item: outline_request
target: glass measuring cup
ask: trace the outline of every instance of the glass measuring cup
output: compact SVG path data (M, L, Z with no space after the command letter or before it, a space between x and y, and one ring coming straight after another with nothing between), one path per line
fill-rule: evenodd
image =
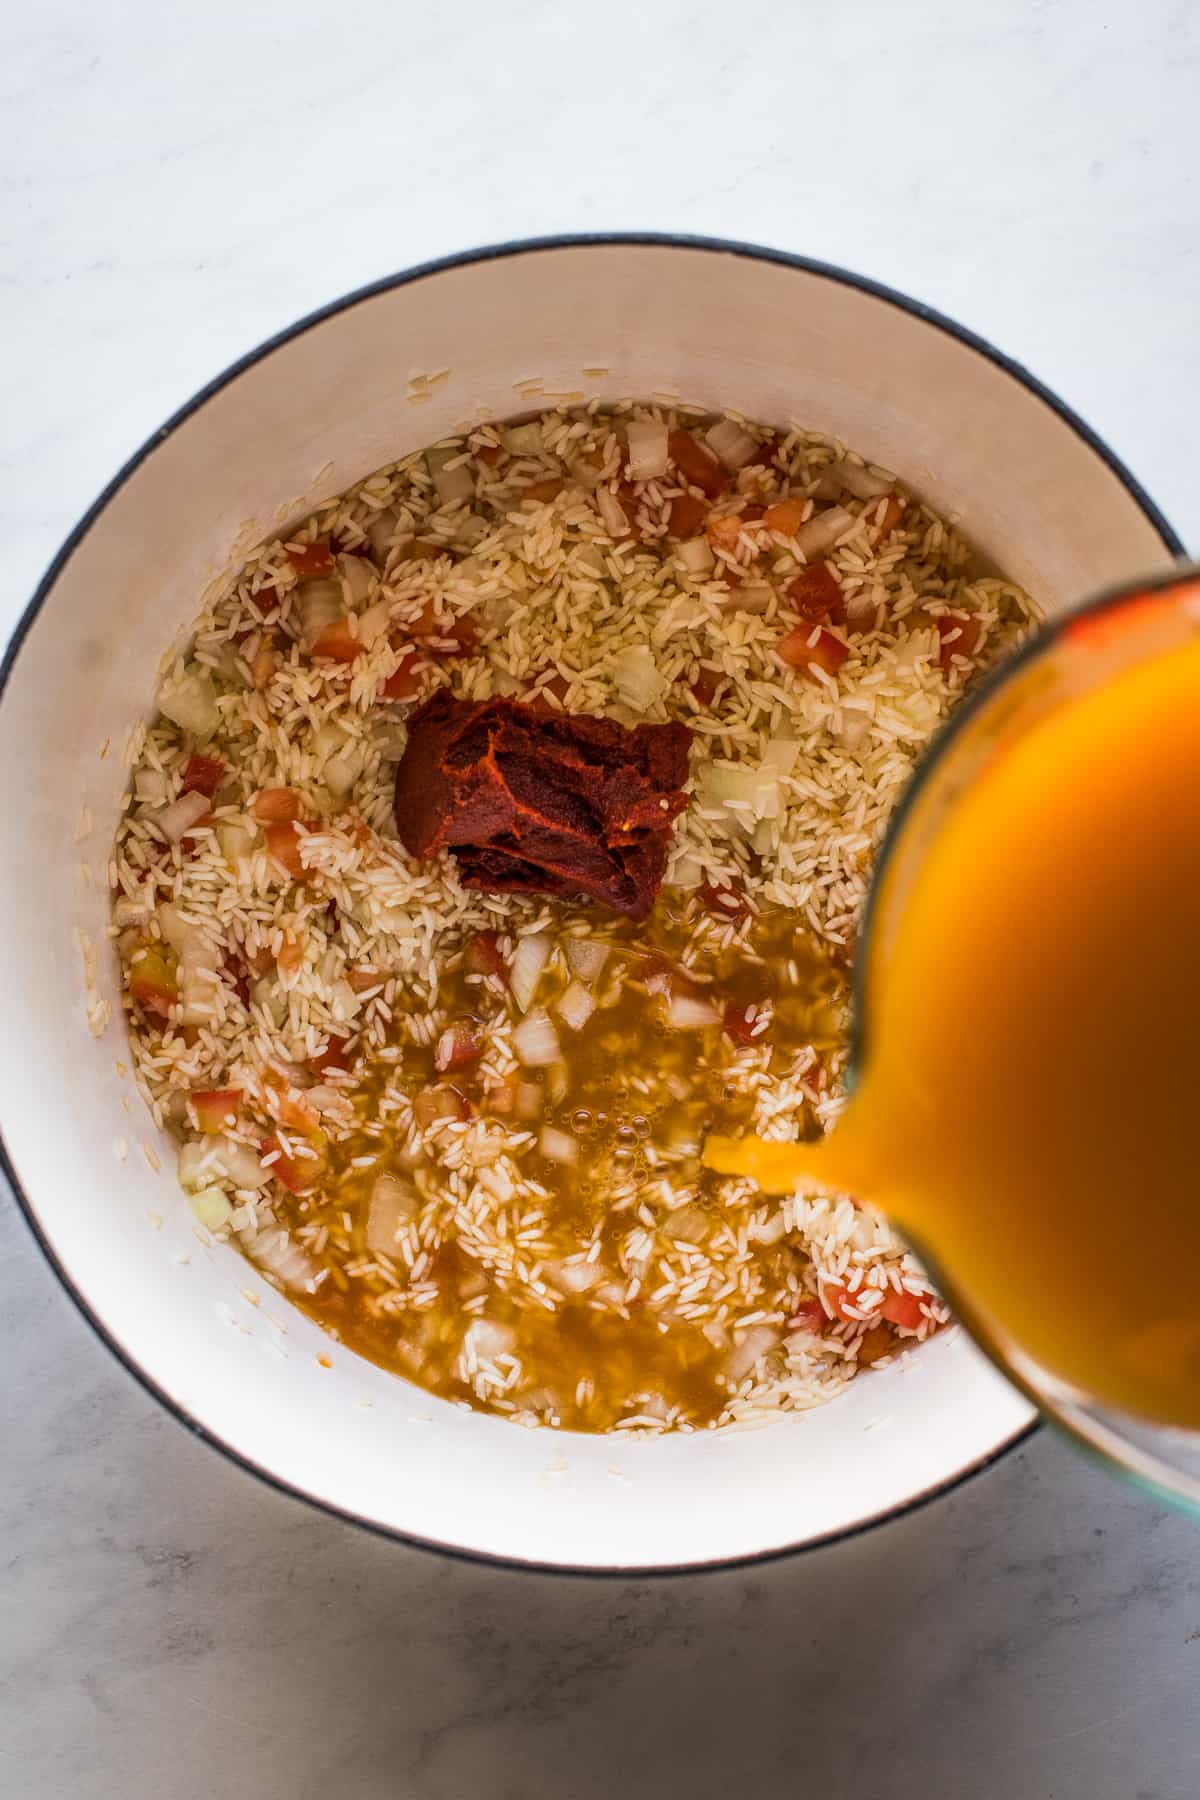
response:
M967 699L929 750L894 816L878 856L855 967L853 1019L848 1086L853 1093L872 1057L872 971L886 958L908 892L947 813L992 758L1058 707L1095 689L1138 664L1194 639L1200 630L1200 570L1183 568L1169 575L1109 592L1047 625ZM1150 1423L1079 1391L1040 1363L965 1299L953 1277L919 1239L914 1244L971 1334L1010 1380L1023 1390L1043 1414L1099 1458L1158 1495L1200 1515L1200 1432Z

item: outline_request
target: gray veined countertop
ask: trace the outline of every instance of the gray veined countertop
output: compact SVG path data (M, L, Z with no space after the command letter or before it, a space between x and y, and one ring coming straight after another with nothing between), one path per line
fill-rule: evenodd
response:
M1200 18L1186 0L1010 0L867 0L660 4L461 0L452 10L387 4L163 7L47 0L0 23L6 153L0 165L4 385L3 626L11 624L64 533L133 448L205 379L295 315L393 268L479 242L558 230L670 228L763 241L843 263L933 302L1031 366L1112 442L1186 538L1200 525L1197 153ZM265 1489L186 1435L115 1365L61 1295L17 1216L0 1211L0 1795L6 1800L425 1800L822 1795L822 1800L1190 1800L1200 1788L1200 1528L1162 1513L1043 1434L949 1498L852 1542L758 1570L652 1583L523 1576L442 1560L376 1540Z

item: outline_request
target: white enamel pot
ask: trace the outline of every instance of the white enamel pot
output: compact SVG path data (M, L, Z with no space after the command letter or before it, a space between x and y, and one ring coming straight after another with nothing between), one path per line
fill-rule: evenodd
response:
M934 313L838 271L761 250L698 241L621 238L518 244L415 270L342 301L253 353L194 400L125 467L63 547L23 620L4 664L0 751L9 778L0 835L7 900L0 963L5 1061L3 1140L8 1178L46 1254L77 1303L118 1356L176 1415L248 1468L325 1508L410 1541L514 1563L591 1571L680 1569L761 1558L845 1535L931 1497L993 1459L1031 1428L1032 1411L957 1331L923 1349L905 1368L872 1374L827 1408L752 1431L638 1442L531 1431L444 1404L333 1344L229 1249L202 1244L174 1180L172 1149L156 1135L128 1076L106 920L106 862L126 775L121 746L153 693L158 661L234 548L486 408L502 416L540 403L525 383L538 376L547 395L616 397L659 390L775 423L799 417L895 470L1051 610L1170 560L1181 547L1146 497L1092 433L1020 370ZM88 1032L79 932L95 947L97 990L113 1014L102 1036ZM414 388L411 377L445 370L444 380Z

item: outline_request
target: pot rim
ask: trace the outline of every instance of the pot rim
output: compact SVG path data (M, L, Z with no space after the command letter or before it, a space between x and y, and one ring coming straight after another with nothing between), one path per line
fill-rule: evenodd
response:
M545 251L636 247L697 250L773 264L845 286L896 307L990 361L1051 410L1109 468L1156 531L1170 556L1184 556L1184 543L1132 473L1088 424L1022 364L936 309L871 278L818 259L742 241L670 232L590 232L549 235L490 244L427 261L368 283L312 311L261 342L196 391L125 462L66 536L14 627L0 661L1 704L26 636L50 597L60 574L116 495L146 460L215 396L256 364L331 318L380 295L461 268ZM99 1340L144 1389L195 1436L272 1489L324 1513L392 1541L470 1563L531 1572L605 1579L686 1575L759 1566L851 1540L887 1522L908 1516L966 1483L1032 1437L1043 1421L1036 1417L989 1452L899 1504L801 1543L705 1561L664 1564L563 1564L495 1554L429 1538L372 1520L306 1492L226 1442L162 1389L151 1374L119 1345L62 1265L19 1181L0 1127L0 1170L32 1235L61 1286Z

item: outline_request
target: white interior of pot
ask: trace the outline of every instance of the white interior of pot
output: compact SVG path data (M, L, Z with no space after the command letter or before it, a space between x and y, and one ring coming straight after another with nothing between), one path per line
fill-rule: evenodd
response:
M799 417L895 470L942 511L957 513L981 549L1053 609L1167 559L1160 537L1120 481L1059 415L986 358L908 312L825 277L729 254L649 246L583 246L519 254L439 272L359 303L311 328L229 382L144 460L96 520L61 571L19 655L0 713L8 799L2 826L7 905L0 964L5 1000L5 1142L25 1195L65 1274L128 1359L216 1438L285 1484L366 1520L448 1546L545 1563L603 1567L702 1563L800 1544L886 1513L985 1459L1026 1424L1030 1411L957 1332L856 1385L832 1406L755 1431L639 1442L530 1431L446 1405L334 1345L229 1249L204 1243L174 1182L172 1147L157 1139L129 1077L106 932L106 862L125 777L120 754L133 719L148 708L159 660L245 527L265 536L304 499L330 496L380 464L484 412L502 416L543 402L520 383L539 376L548 395L613 397L664 391L776 423ZM99 987L113 1020L98 1040L86 1031L79 930L96 945ZM445 380L414 390L412 376L446 370Z

